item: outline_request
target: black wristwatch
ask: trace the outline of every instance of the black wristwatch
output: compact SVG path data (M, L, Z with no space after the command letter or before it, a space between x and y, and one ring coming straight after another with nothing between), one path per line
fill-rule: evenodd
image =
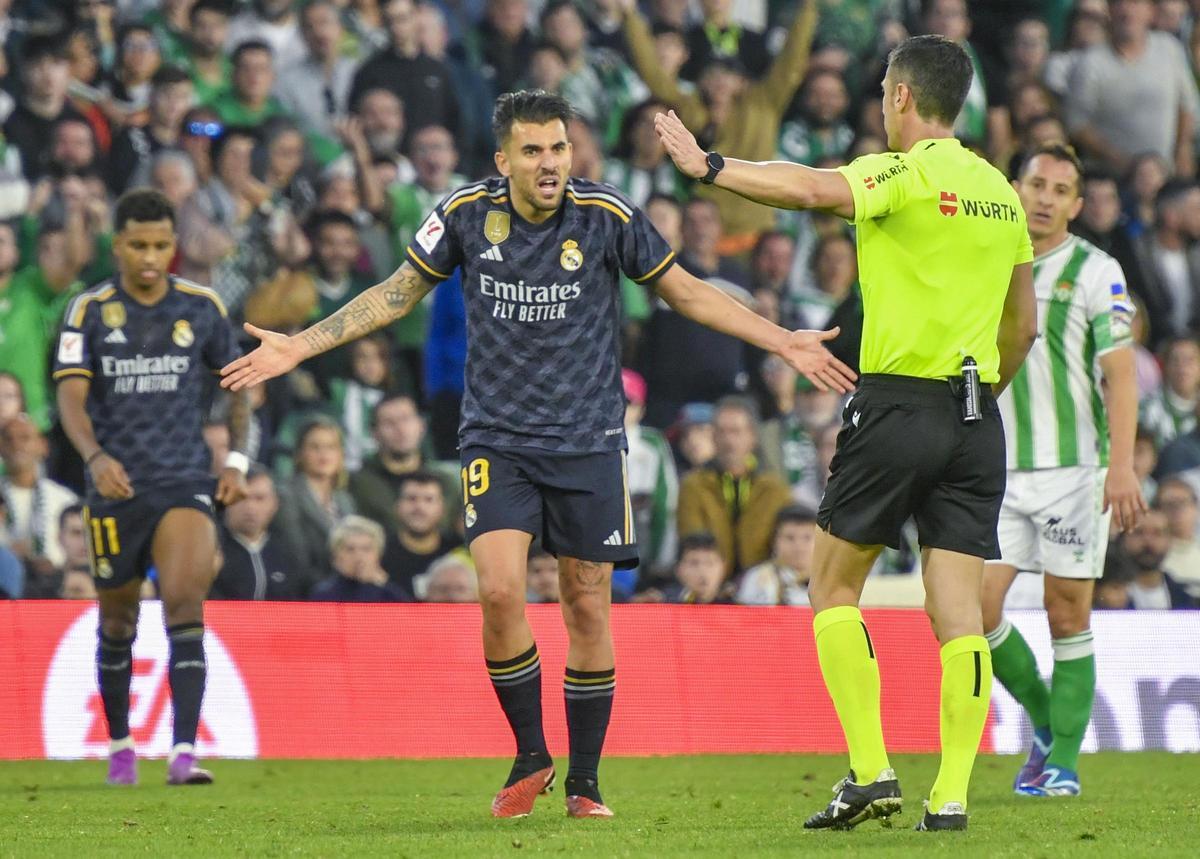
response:
M718 152L712 151L707 154L706 161L708 168L707 174L698 180L704 184L713 184L718 174L725 166L725 160Z

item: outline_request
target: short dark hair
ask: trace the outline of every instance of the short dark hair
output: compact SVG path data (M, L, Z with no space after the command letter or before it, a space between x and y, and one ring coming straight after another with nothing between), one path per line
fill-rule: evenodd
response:
M1155 201L1155 211L1159 216L1167 208L1179 202L1198 185L1193 180L1173 178L1167 180L1158 192Z
M148 188L138 188L125 193L116 203L114 219L114 232L121 232L130 221L146 223L164 220L169 220L174 228L176 220L174 208L167 198L159 191Z
M219 162L223 153L229 142L236 138L247 138L257 145L261 140L259 132L251 126L225 126L222 132L216 138L211 138L210 151L212 162L215 166Z
M397 401L404 401L410 403L417 414L420 415L420 410L416 400L412 395L401 393L386 395L372 408L370 422L370 426L373 430L377 425L379 412L386 406Z
M82 517L83 513L83 505L80 503L73 503L63 508L59 515L59 526L60 530L64 530L67 517L74 515L78 515Z
M1200 502L1200 496L1198 496L1195 488L1185 479L1177 475L1172 475L1165 478L1158 484L1155 497L1152 505L1153 509L1163 510L1161 498L1163 490L1169 486L1181 487L1188 493L1193 503Z
M151 84L153 89L157 90L165 87L187 82L191 83L191 77L182 69L176 66L170 65L162 65L154 74L151 79Z
M575 115L568 101L560 95L550 93L543 90L522 90L501 95L496 101L492 122L493 133L497 141L503 143L510 138L513 124L519 122L538 124L546 124L556 119L568 126Z
M242 57L247 53L251 51L266 51L274 60L274 52L270 44L263 40L259 39L251 39L242 42L237 45L231 55L231 61L232 65L236 66Z
M971 85L974 72L970 58L964 49L955 42L940 35L922 35L906 39L888 55L888 69L895 79L906 83L912 91L918 113L923 119L939 121L947 125L953 124L962 108Z
M1076 169L1076 195L1082 195L1083 185L1084 167L1074 148L1065 142L1057 141L1051 141L1037 147L1029 153L1020 170L1020 176L1024 176L1032 162L1037 156L1045 156L1057 161L1070 164Z
M805 505L795 504L786 506L780 510L776 517L774 525L776 533L785 524L808 524L817 522L817 511Z
M546 21L553 16L564 9L568 8L574 11L581 20L585 20L576 3L571 0L550 0L545 5L539 17L539 29L544 30Z
M270 479L274 485L274 477L270 470L258 463L251 463L248 468L246 475L247 482L263 477Z
M65 40L55 33L48 35L35 35L26 39L21 49L21 63L26 64L31 64L47 58L64 61L68 59L67 46Z
M399 483L397 494L397 501L409 484L424 485L432 485L437 486L444 496L444 491L441 478L436 474L431 471L420 469L404 474Z
M352 217L344 212L330 209L323 209L313 214L308 222L308 232L314 236L325 227L330 225L343 226L358 233L358 226Z
M189 10L189 22L194 25L197 15L202 12L209 12L225 16L227 18L231 17L233 13L230 0L200 0Z
M681 562L689 552L710 551L720 553L719 545L715 536L711 532L703 531L688 534L680 538L678 548L677 562Z

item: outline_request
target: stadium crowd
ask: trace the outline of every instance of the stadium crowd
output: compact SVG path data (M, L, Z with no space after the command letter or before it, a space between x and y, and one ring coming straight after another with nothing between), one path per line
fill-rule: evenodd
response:
M613 184L646 212L687 268L787 327L843 327L833 351L854 366L862 317L852 229L832 215L777 213L715 188L686 182L663 153L652 118L669 107L724 156L834 166L885 147L877 94L887 51L910 33L938 32L967 46L977 74L957 127L960 139L1012 174L1030 149L1052 139L1070 139L1085 158L1084 208L1073 229L1122 263L1135 302L1141 415L1136 464L1153 511L1135 532L1113 536L1098 608L1189 608L1200 600L1200 189L1195 172L1200 120L1200 0L581 0L0 0L0 513L0 598L94 597L80 498L84 471L55 418L48 364L64 306L81 288L113 275L111 217L114 199L129 187L155 186L177 206L179 243L175 272L215 288L237 320L291 332L332 311L392 271L432 205L460 183L493 173L490 111L496 94L527 86L560 92L575 106L573 174ZM248 498L225 511L213 598L466 602L476 599L474 574L462 545L456 434L467 331L457 275L401 322L254 390ZM805 605L816 512L842 417L839 396L810 389L784 362L686 319L631 281L622 281L628 471L643 564L613 576L618 600ZM868 603L921 604L915 531L901 549L886 551L868 588ZM535 546L529 557L530 601L558 601L554 560ZM230 445L219 395L204 434L219 463ZM1035 576L1012 604L1041 606Z

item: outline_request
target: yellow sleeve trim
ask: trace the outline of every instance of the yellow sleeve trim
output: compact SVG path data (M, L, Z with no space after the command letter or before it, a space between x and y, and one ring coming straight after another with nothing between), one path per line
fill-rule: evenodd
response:
M458 207L464 204L481 198L488 195L488 191L484 189L467 196L457 199L445 208L444 213L447 216Z
M576 205L592 205L599 206L611 212L616 215L625 223L629 223L630 219L626 214L616 207L602 200L590 199L580 199L573 194L569 194L569 196Z
M92 301L102 301L111 297L115 292L115 287L111 287L104 288L101 292L91 295L83 294L77 299L78 305L73 315L70 320L70 327L81 328L89 305Z
M671 251L656 267L646 274L633 280L638 283L642 283L653 277L666 267L676 256L675 252Z
M213 290L202 287L194 287L179 281L175 281L175 287L180 291L189 294L205 297L211 300L215 305L219 311L222 317L228 318L228 313L226 308L219 296Z
M53 373L53 380L59 380L71 376L82 376L90 379L94 377L91 371L81 368L64 368Z
M441 273L433 269L427 264L410 248L406 248L408 257L427 273L440 280L447 280L451 275Z

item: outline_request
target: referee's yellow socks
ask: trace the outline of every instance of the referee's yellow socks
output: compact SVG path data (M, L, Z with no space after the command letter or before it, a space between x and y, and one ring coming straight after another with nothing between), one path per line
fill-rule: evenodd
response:
M940 650L942 667L940 726L942 756L939 772L930 794L929 809L936 813L948 802L959 802L966 808L969 781L988 713L993 674L990 650L986 637L979 635L967 635L946 642Z
M834 703L847 742L851 766L858 784L873 782L883 770L890 767L883 740L880 710L880 676L872 642L859 609L854 606L839 606L819 612L814 616L814 632L819 662L827 689Z

